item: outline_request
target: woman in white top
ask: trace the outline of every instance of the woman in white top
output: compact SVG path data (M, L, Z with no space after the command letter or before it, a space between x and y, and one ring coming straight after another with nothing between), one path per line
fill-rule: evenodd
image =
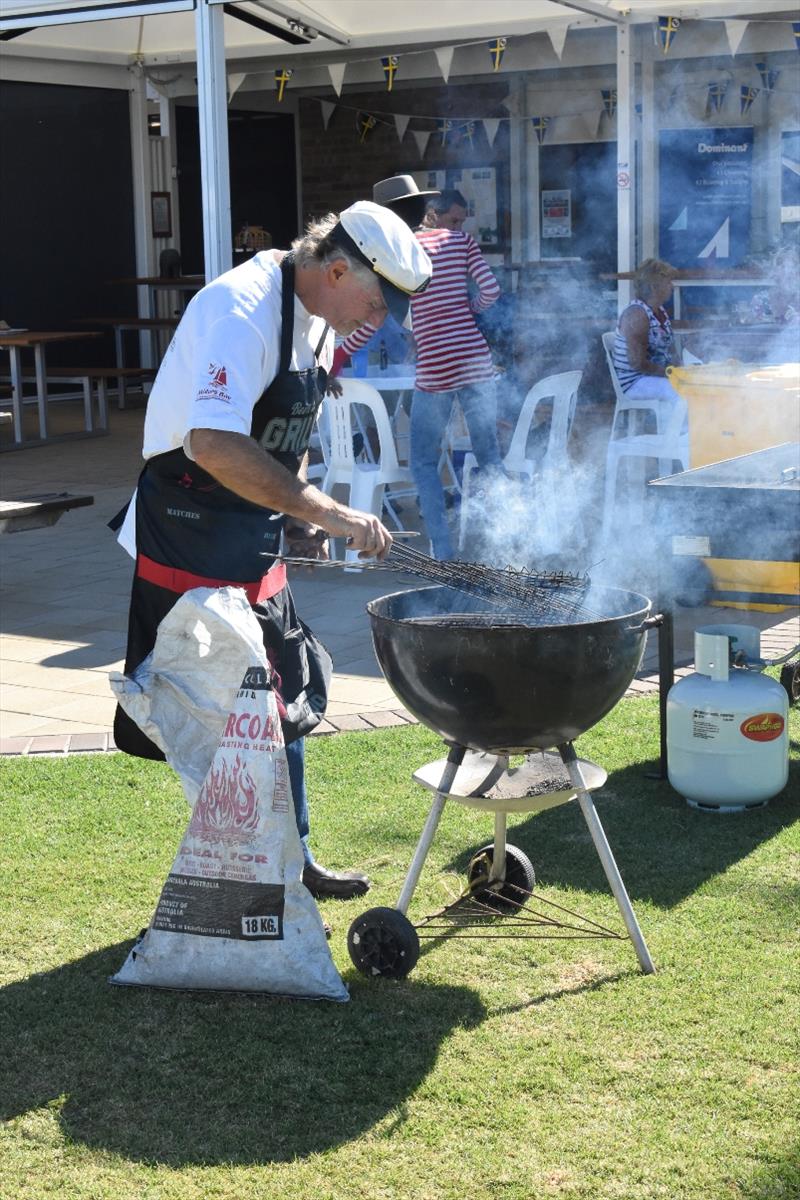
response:
M620 315L613 351L614 366L623 391L633 399L653 399L674 401L679 397L666 376L666 367L678 362L670 320L664 306L672 294L675 269L668 263L655 259L647 259L638 268L634 277L634 300Z

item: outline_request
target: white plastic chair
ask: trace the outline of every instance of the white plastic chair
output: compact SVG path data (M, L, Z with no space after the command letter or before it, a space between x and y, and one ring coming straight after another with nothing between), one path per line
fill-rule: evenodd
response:
M611 438L627 436L630 423L626 414L639 411L652 413L655 417L656 432L660 434L670 419L672 405L668 402L657 398L631 398L625 393L620 385L613 359L613 349L616 336L615 330L602 334L602 340L610 376L615 395L615 409L612 423Z
M330 436L329 460L320 489L330 495L338 484L348 487L348 503L351 507L380 516L385 505L398 530L404 527L390 501L403 496L417 493L410 468L399 464L389 417L384 400L378 391L362 379L341 379L342 393L340 397L326 396L323 402ZM359 405L369 410L377 434L378 452L376 461L365 461L354 456L353 435L358 426L355 409ZM357 551L346 551L348 561L357 561ZM405 485L400 489L385 490L392 485Z
M540 484L537 505L548 509L555 498L554 490L558 485L558 479L568 466L567 443L575 411L578 390L582 375L580 370L546 377L530 389L521 408L508 450L503 460L503 466L508 474L530 483L537 479ZM527 458L527 445L537 408L546 403L552 403L552 412L547 443L542 457L535 459ZM469 515L469 503L474 474L479 468L474 454L468 452L464 462L462 484L459 548L464 546Z
M646 459L657 459L659 478L671 474L673 461L678 461L684 470L688 468L689 457L687 419L687 404L677 393L675 401L642 398L638 400L629 399L621 389L613 362L612 352L615 333L605 333L602 339L617 400L606 456L604 503L603 507L602 538L606 539L610 532L615 508L619 466L623 458L639 459L643 469ZM656 422L656 432L647 434L620 433L624 425L619 419L623 413L637 410L653 412ZM643 502L646 479L642 470L641 499Z

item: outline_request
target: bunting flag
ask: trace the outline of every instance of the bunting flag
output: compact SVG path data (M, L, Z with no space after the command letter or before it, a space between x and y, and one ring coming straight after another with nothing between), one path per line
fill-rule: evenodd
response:
M551 118L546 116L539 116L537 117L532 117L531 121L538 140L539 144L543 143L545 139L547 128L550 122Z
M598 109L593 111L588 111L583 114L583 121L588 138L593 142L597 139L599 132L600 124L604 114L604 109Z
M792 27L796 50L800 51L800 21L792 21Z
M411 132L417 144L418 150L421 158L424 158L428 142L432 132L428 130L415 130Z
M634 110L637 116L641 119L643 112L643 106L641 102L634 103Z
M321 112L323 121L324 129L327 130L330 119L336 107L336 105L328 101L320 100Z
M276 69L274 73L274 77L277 90L277 98L278 102L282 102L284 95L285 85L292 77L294 72L292 68L285 68Z
M448 81L454 51L453 47L436 48L434 52L445 83L449 82Z
M475 147L473 141L475 129L475 121L467 121L461 128L460 132L462 141L467 141L471 149Z
M601 89L601 93L603 101L603 108L606 114L609 118L613 118L616 112L617 106L617 89Z
M780 72L779 70L770 69L767 61L760 61L755 64L760 76L764 91L768 93L773 91L777 82Z
M437 122L437 128L441 135L441 145L445 145L449 134L451 133L453 126L453 121L450 119L439 119Z
M483 125L490 147L493 146L494 142L500 122L500 119L496 118L483 118Z
M725 20L724 22L731 55L736 55L747 28L748 21L744 20Z
M709 83L707 89L706 115L712 113L720 113L728 86L728 81L715 81Z
M559 22L545 28L554 51L560 62L562 58L564 47L569 27L569 23Z
M673 39L681 23L680 19L672 16L660 16L658 19L658 36L664 55L668 54Z
M410 120L410 115L395 114L394 119L398 140L402 142L408 125Z
M333 88L338 96L341 96L341 92L346 68L346 63L334 63L328 65L328 70Z
M244 81L247 77L245 73L229 74L227 78L228 88L228 103L230 104L233 96L241 86Z
M399 58L397 55L381 56L381 63L383 71L387 84L387 91L392 92L393 78L398 66Z
M498 71L500 67L505 50L507 46L507 38L503 37L498 37L487 44L492 59L493 67L493 71Z
M740 88L740 114L743 116L748 115L754 101L760 93L760 89L751 87L743 84Z
M356 125L359 132L359 141L363 143L377 124L377 119L370 114L363 112L358 112L357 116Z

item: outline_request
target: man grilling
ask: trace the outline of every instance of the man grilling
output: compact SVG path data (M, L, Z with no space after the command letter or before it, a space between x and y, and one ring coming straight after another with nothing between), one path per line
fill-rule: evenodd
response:
M411 294L425 288L432 272L429 259L404 222L388 210L368 201L312 223L290 252L264 251L210 283L191 301L161 365L148 402L142 450L146 463L118 539L135 560L125 671L131 674L153 649L159 623L182 593L196 587L243 587L262 628L266 652L272 666L285 739L297 823L305 858L303 881L315 897L348 899L368 891L369 879L356 871L337 873L316 864L308 844L309 823L304 774L303 738L324 715L331 669L330 656L296 614L283 563L275 562L284 535L289 553L327 558L326 535L341 536L364 557L384 558L393 539L378 518L338 503L305 481L306 453L314 419L325 390L335 331L344 336L366 323L378 328L389 311L401 324L407 314ZM119 707L113 728L117 747L134 756L163 760L163 754Z

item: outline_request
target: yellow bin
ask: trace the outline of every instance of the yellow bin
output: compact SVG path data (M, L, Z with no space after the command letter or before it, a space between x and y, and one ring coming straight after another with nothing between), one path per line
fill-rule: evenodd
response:
M800 439L800 363L763 366L730 360L722 363L667 368L667 377L688 405L690 469ZM798 566L794 563L745 560L705 559L719 591L749 591L765 593L800 594ZM783 611L784 605L731 603L718 601L726 606L765 611Z

